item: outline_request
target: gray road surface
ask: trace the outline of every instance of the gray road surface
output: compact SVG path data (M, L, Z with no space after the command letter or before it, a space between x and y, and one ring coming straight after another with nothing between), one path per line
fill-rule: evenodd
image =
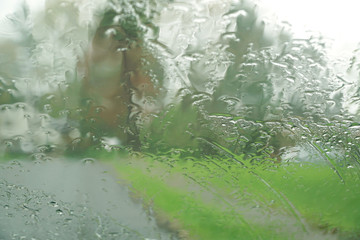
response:
M69 161L59 159L46 162L14 161L0 165L0 240L17 239L41 240L50 239L82 239L86 240L97 239L176 239L174 234L158 227L154 218L143 207L141 203L136 203L130 198L128 189L120 184L116 178L102 165L95 161Z

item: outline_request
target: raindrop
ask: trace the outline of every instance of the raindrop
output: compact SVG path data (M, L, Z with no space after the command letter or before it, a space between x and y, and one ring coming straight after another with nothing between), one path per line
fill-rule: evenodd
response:
M1 111L6 111L12 108L10 107L12 106L5 104L3 104L1 107Z
M117 32L115 28L110 28L105 31L105 36L109 38L115 36Z
M61 209L57 209L56 212L58 215L63 215L64 214L62 210Z
M60 6L64 8L68 6L69 4L70 3L63 1L65 2L62 2L61 1Z
M59 113L60 116L66 116L70 115L71 111L68 109L63 109L65 110L61 110Z
M50 204L50 205L56 208L59 206L57 203L58 202L52 201L48 203Z
M109 235L112 237L118 237L119 235L119 233L117 232L109 232Z
M10 140L6 140L5 139L4 144L7 148L11 148L13 145L13 144Z
M96 161L96 159L92 158L85 158L80 161L84 164L94 164Z
M117 48L116 51L119 52L125 52L129 49L127 48Z
M49 113L52 112L52 108L50 104L45 104L43 108L45 112Z
M25 110L26 106L24 103L19 103L17 104L16 105L17 110L18 109Z

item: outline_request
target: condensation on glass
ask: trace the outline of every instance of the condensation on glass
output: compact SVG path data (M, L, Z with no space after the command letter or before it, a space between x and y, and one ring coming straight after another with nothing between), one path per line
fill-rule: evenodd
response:
M3 11L0 21L0 173L0 239L195 239L237 236L243 234L253 239L279 238L354 239L359 236L360 228L334 224L328 218L312 217L304 204L292 200L298 194L282 188L282 182L291 177L292 166L317 166L317 173L334 175L336 184L358 184L360 130L359 125L359 48L355 47L349 55L334 55L331 49L332 41L321 34L309 31L306 37L296 35L291 24L269 15L262 3L248 0L230 1L130 0L75 1L46 0L13 4L10 12ZM307 191L300 181L307 176L294 169L298 191ZM213 232L204 227L207 217L210 225L217 226ZM225 235L227 227L234 231L234 235ZM350 198L358 199L359 194L355 193ZM283 180L275 180L283 173ZM219 207L208 211L214 205Z

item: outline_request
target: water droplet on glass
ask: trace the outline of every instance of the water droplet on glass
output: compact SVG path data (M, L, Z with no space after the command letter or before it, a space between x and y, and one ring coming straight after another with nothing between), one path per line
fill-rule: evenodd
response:
M105 33L106 37L111 37L115 36L117 32L115 28L110 28L106 30Z
M56 204L58 203L54 201L50 201L49 203L52 207L56 208L60 205Z
M85 158L80 161L84 164L94 164L96 161L96 159L92 158Z
M125 52L129 49L127 48L117 48L116 51L119 52Z
M56 212L58 215L63 215L64 214L62 210L61 209L57 209Z

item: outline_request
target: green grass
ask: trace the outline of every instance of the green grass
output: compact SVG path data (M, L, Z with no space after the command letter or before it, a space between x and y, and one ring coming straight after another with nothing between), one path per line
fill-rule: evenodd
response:
M125 164L121 161L114 162L117 171L122 177L130 182L132 187L147 204L151 204L158 214L157 216L159 221L169 221L170 223L168 227L181 232L191 239L263 239L272 235L272 231L267 228L262 228L248 222L240 215L235 212L231 208L227 209L216 205L212 202L207 202L202 199L199 193L188 191L186 189L190 183L183 182L183 186L174 187L174 181L171 185L167 180L162 178L166 172L161 172L159 166L150 166L154 163L138 161L141 166L131 163ZM146 166L155 168L152 170L143 169ZM168 171L167 167L164 165L162 171ZM181 177L177 180L186 181L186 179ZM285 235L277 239L287 239ZM174 172L169 178L177 174ZM157 173L152 173L148 171L154 171Z
M360 211L358 205L360 201L360 181L357 169L342 169L344 182L340 181L338 176L327 164L305 164L293 163L280 165L240 165L239 161L246 162L239 156L235 157L215 157L205 156L201 158L183 157L172 154L165 154L161 156L149 155L129 156L120 158L114 157L108 163L114 167L120 177L130 184L137 197L142 199L145 204L152 206L157 214L159 222L169 222L166 226L173 230L178 231L188 239L305 239L311 236L319 236L315 239L327 239L336 234L347 239L357 239L360 235Z
M310 223L323 226L327 226L331 228L336 228L344 232L360 232L360 211L359 207L360 199L360 182L357 174L357 170L351 169L345 170L345 183L341 182L335 172L327 166L322 165L318 166L313 164L304 166L292 165L284 167L275 172L265 171L261 174L271 182L273 187L282 191L285 196L296 206L299 211Z

